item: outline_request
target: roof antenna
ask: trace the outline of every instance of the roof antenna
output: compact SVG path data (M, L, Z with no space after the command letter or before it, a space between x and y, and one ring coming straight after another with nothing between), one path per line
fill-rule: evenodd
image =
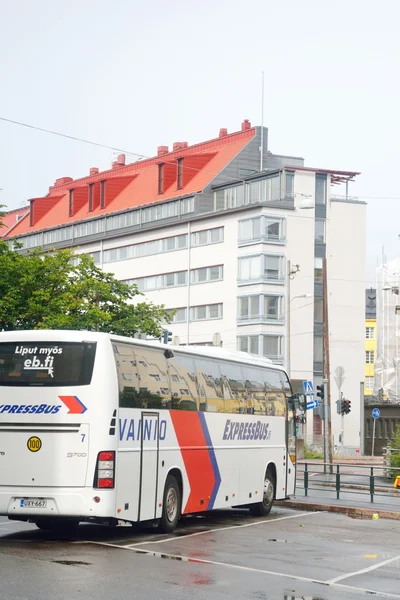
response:
M261 101L261 135L260 156L260 173L263 169L263 161L264 139L264 130L263 132L264 126L264 71L262 71L262 80Z

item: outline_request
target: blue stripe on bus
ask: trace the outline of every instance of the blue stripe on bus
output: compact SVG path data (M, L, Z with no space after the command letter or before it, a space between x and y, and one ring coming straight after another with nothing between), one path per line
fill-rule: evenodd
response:
M221 478L219 469L211 439L206 421L205 415L202 411L198 413L201 425L208 448L208 451L210 458L214 474L215 480L214 486L211 495L207 508L207 510L211 510L213 508L214 504L221 482Z

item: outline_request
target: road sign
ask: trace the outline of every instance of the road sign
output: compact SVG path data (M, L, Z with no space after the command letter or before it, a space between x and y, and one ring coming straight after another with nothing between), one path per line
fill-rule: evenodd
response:
M378 419L380 415L380 410L378 408L374 408L372 411L372 416L374 419Z
M313 382L309 380L310 381L303 381L303 385L304 393L306 396L314 396L315 394L313 383Z
M308 400L307 403L306 409L308 410L318 408L319 404L317 399L314 400Z

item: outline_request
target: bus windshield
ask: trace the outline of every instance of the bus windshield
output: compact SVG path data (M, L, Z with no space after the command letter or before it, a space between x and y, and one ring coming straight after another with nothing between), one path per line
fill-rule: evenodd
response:
M78 342L67 343L63 342L20 342L8 343L0 343L0 386L76 386L89 385L92 377L96 348L96 343Z

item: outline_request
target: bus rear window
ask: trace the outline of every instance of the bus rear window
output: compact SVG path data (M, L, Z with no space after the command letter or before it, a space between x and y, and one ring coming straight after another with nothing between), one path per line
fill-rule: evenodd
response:
M75 343L55 342L41 343L22 342L18 343L0 343L0 386L79 386L91 384L96 348L96 343L85 343L79 342Z

